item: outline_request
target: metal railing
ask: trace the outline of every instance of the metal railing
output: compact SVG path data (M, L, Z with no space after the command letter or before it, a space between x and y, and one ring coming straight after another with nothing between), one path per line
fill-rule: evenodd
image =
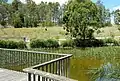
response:
M24 72L28 73L28 81L76 81L68 78L65 77L69 77L70 63L70 58L73 56L70 54L64 54L52 53L42 52L30 51L22 50L8 49L4 49L0 48L0 68L6 68L12 70L20 71L24 71Z

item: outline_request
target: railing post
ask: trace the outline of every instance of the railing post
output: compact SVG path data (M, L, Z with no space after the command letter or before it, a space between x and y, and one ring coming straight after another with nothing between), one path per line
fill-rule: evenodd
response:
M31 73L28 73L28 81L31 81Z
M37 75L33 74L33 81L36 81L36 76Z
M68 62L68 73L67 77L71 76L70 75L70 58L71 57L67 58Z
M42 81L45 81L45 79L46 78L42 77ZM42 71L44 71L44 66L42 66Z

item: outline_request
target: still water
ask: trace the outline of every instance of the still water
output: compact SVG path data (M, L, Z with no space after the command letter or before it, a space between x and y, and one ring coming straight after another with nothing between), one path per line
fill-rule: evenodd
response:
M70 73L70 77L73 79L75 79L79 81L90 81L91 75L90 71L96 68L100 68L100 67L104 62L105 61L94 59L96 58L87 58L81 59L77 58L79 59L71 59L71 64Z

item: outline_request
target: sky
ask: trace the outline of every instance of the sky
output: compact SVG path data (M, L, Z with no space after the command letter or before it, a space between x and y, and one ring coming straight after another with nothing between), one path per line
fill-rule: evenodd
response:
M118 9L120 9L120 0L101 0L105 6L107 8L111 10L112 11ZM62 4L68 1L69 0L32 0L34 1L38 4L42 1L44 1L47 2L45 1L50 2L48 1L55 2L60 2L58 3ZM8 0L8 2L12 2L14 0ZM91 1L96 2L98 0L93 0ZM24 0L20 0L23 1L24 3Z
M107 8L111 10L112 11L118 9L120 9L120 0L101 0L105 6ZM98 0L93 0L91 1L96 2Z

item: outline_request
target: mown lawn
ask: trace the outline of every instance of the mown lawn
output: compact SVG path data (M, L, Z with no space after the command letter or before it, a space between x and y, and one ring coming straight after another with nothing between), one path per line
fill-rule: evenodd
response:
M115 66L120 64L120 47L100 47L96 48L88 48L84 49L78 48L66 48L62 49L64 48L58 49L35 49L33 50L45 51L49 52L64 53L73 54L73 56L71 60L71 66L70 73L70 77L79 81L90 81L90 79L92 75L90 72L90 71L94 69L99 68L104 64L108 63L109 62L113 64Z

